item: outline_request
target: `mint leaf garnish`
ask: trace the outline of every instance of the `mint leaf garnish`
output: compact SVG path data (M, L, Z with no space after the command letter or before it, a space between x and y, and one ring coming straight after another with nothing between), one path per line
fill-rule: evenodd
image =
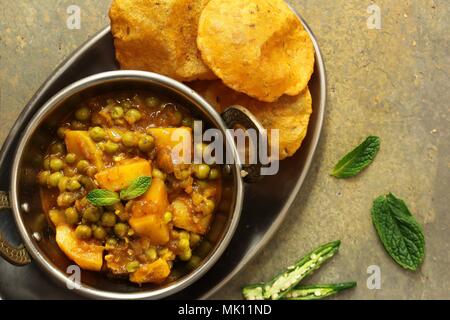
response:
M101 189L96 189L91 191L90 191L88 195L87 196L88 201L92 204L96 206L110 206L115 204L119 202L120 200L119 195L115 192L107 190Z
M130 200L138 197L142 195L147 191L151 184L152 180L152 178L147 176L141 176L134 180L127 189L121 191L120 194L120 198L123 200Z
M366 140L353 150L341 159L333 169L332 175L338 178L347 178L355 176L363 170L372 163L379 150L380 146L380 138L375 136L369 136Z
M386 196L378 197L374 202L372 209L372 221L385 248L392 258L402 267L413 271L417 270L424 260L425 250L425 240L422 226L416 220L409 210L405 203L390 193Z

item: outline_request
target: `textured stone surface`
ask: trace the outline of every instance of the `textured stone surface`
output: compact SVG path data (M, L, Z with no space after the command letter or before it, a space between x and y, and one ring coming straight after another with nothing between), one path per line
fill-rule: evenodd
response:
M321 243L335 239L342 239L341 253L307 282L329 282L357 280L359 287L338 297L344 299L393 298L404 299L409 298L424 299L441 298L450 299L450 248L449 237L450 215L448 210L450 181L450 164L449 105L450 37L448 33L450 8L446 0L397 1L379 0L375 2L381 8L382 30L368 30L366 23L370 1L348 0L316 0L294 1L289 1L300 11L317 36L326 61L329 94L324 131L313 167L285 222L266 248L238 275L225 287L216 294L214 298L239 299L241 285L267 279L310 249ZM0 82L1 86L0 107L0 142L4 141L10 128L23 107L40 85L61 61L87 39L108 23L107 12L109 1L74 0L70 1L0 1ZM379 243L370 221L370 209L373 198L390 191L405 199L419 220L424 223L427 243L425 263L419 272L413 273L401 269L390 260ZM371 133L382 137L382 149L375 163L365 172L355 179L343 181L330 178L329 172L338 158ZM382 290L370 290L366 287L367 269L371 264L380 266L382 274ZM70 30L66 27L67 7L73 4L81 6L81 30Z

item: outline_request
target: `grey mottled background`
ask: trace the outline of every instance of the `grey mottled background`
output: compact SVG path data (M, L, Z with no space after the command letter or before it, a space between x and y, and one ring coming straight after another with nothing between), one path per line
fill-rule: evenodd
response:
M449 133L450 99L449 73L450 69L449 30L450 4L445 0L375 1L382 11L382 30L369 30L366 25L368 1L354 0L315 0L291 1L315 32L325 57L328 76L329 99L324 131L313 167L284 224L268 246L233 280L216 294L214 298L239 299L241 285L267 279L308 250L323 242L335 239L342 239L342 247L339 256L308 281L313 282L329 282L357 280L359 285L357 289L338 296L343 299L433 299L437 298L450 299L450 248L449 239L450 137ZM109 23L107 13L110 1L0 0L0 143L4 141L9 129L28 100L57 65L87 39ZM415 273L404 271L392 262L379 243L370 221L370 209L373 198L390 190L407 201L420 222L425 226L427 244L426 260L421 270ZM382 137L382 149L375 163L358 178L347 181L335 180L329 176L330 169L339 157L371 133ZM379 290L369 290L366 285L367 267L374 264L381 266L383 287ZM82 30L66 29L67 7L72 4L80 6L82 15Z

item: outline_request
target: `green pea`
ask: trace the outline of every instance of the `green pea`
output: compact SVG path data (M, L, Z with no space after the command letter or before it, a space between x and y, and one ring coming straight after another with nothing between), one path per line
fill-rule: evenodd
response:
M91 238L92 234L92 230L89 226L85 225L80 225L75 229L75 233L78 238L84 240Z
M60 127L60 129L59 127L57 131L57 135L60 139L64 139L65 137L66 131L69 129L65 127Z
M77 170L80 172L85 172L86 170L90 165L88 161L86 160L82 160L78 162L77 166Z
M112 119L119 119L123 117L124 115L124 111L122 107L116 106L112 108L111 115Z
M66 221L70 224L77 224L79 221L79 215L77 210L73 207L70 207L65 210L65 215Z
M168 211L164 213L163 219L166 224L170 222L172 219L172 213L169 211Z
M119 144L115 143L111 141L107 141L104 146L104 151L110 154L112 154L116 153L119 149Z
M209 178L210 168L207 164L200 164L194 166L194 175L199 179L203 180Z
M213 200L207 199L204 204L205 208L207 214L209 214L213 212L215 207L215 202Z
M45 170L49 170L50 168L50 158L45 158L43 162L43 167Z
M128 233L128 227L126 224L122 223L117 223L114 227L114 233L115 233L117 237L122 238L126 237Z
M156 249L153 247L150 248L145 251L145 255L146 257L149 261L153 261L157 259L158 256L157 253Z
M117 239L111 237L107 239L106 244L106 248L109 249L116 247L118 244L118 243Z
M80 121L86 121L90 118L91 114L91 111L87 107L83 107L76 110L75 114L75 118Z
M69 180L66 187L68 191L75 191L81 188L81 185L77 179L69 179Z
M179 234L179 239L190 239L190 234L188 232L184 231L180 231Z
M159 106L161 104L160 100L156 97L149 97L145 99L145 102L148 107L153 108Z
M187 262L186 266L189 270L193 270L197 268L201 264L202 260L200 257L193 255L189 261Z
M117 217L120 221L124 222L128 221L130 217L130 213L126 210L124 205L120 202L119 202L108 208L108 209L113 212L114 212Z
M158 169L154 168L152 171L152 177L154 178L158 178L162 180L165 180L166 179L166 175L161 171Z
M178 247L183 250L185 250L189 248L190 248L190 246L189 239L186 239L184 238L179 240Z
M106 230L102 227L100 226L96 226L93 230L93 234L94 238L98 239L99 240L104 240L106 238L107 234Z
M210 171L208 179L211 180L215 180L219 178L220 174L220 170L216 169L218 168L214 168Z
M67 184L69 180L70 179L65 176L61 178L58 183L58 187L60 191L61 192L62 192L66 191L67 187Z
M74 204L74 203L77 199L77 195L73 193L67 192L62 192L57 198L57 203L59 207L65 208L70 206Z
M132 261L128 263L127 262L126 268L129 273L131 273L135 272L139 269L140 265L140 263L139 262L135 260L136 261Z
M83 176L82 175L79 179L79 181L87 191L89 191L95 189L96 189L96 185L93 179L89 177Z
M60 159L58 158L54 158L50 160L50 169L53 171L58 171L62 170L64 166L64 162Z
M155 143L154 144L154 139L153 137L148 135L144 135L139 141L138 145L139 149L143 152L147 152L151 151L154 147Z
M68 177L74 177L76 174L77 173L75 168L69 167L66 166L63 171L64 175Z
M180 260L182 261L186 261L190 260L192 256L192 251L190 250L188 250L179 255Z
M130 101L126 100L125 100L121 102L121 106L126 109L128 109L132 107L132 105Z
M89 166L86 170L86 175L90 177L93 177L97 172L97 168L94 166Z
M102 215L100 224L105 227L113 227L116 223L116 215L112 212L106 212Z
M192 248L196 246L201 240L201 236L195 233L191 233L190 236L189 240L190 242L190 247L192 247Z
M96 222L100 219L101 215L100 209L96 207L90 206L84 210L83 215L83 219L89 222Z
M194 119L191 117L184 117L181 122L182 126L187 127L193 128L194 124Z
M51 174L50 171L41 171L38 175L38 183L42 186L48 185L47 184L48 179Z
M88 197L83 197L80 201L80 203L79 201L81 207L86 207L91 205L90 201L86 198Z
M54 172L56 173L52 173L48 178L47 183L49 187L57 187L60 180L63 176L64 175L60 172Z
M138 143L136 135L132 132L127 132L123 135L122 139L122 143L127 147L135 147Z
M76 161L76 155L72 153L68 153L65 158L65 162L70 165L75 163Z
M97 142L99 142L105 139L106 135L106 133L104 129L100 127L96 126L98 127L94 127L89 130L89 134L92 139Z
M77 121L75 120L71 122L71 128L74 130L84 130L86 129L86 125L79 121Z
M52 145L50 150L52 154L64 154L65 152L65 148L64 144L60 143L56 143Z
M125 117L125 119L130 125L135 123L139 121L142 117L141 111L140 113L137 109L130 109L126 112Z

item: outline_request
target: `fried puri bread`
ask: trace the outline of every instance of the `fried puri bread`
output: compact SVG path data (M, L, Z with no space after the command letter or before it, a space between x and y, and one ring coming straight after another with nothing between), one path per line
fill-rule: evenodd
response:
M180 81L191 81L197 79L214 79L215 76L202 60L196 45L198 22L200 14L209 0L114 0L109 13L116 51L116 57L122 69L142 70L156 72L173 78Z
M204 61L227 86L233 89L265 102L274 102L284 94L295 96L306 88L314 69L314 49L311 39L298 18L283 0L211 0L204 9L201 15L198 30L197 44Z
M192 88L205 98L218 112L222 112L228 107L234 105L240 105L248 109L260 122L266 129L279 129L279 159L282 160L294 155L301 145L306 135L309 121L312 113L312 100L310 92L307 86L298 96L283 96L275 102L269 103L262 102L246 95L235 91L229 88L219 80L214 81L197 81L190 84Z

